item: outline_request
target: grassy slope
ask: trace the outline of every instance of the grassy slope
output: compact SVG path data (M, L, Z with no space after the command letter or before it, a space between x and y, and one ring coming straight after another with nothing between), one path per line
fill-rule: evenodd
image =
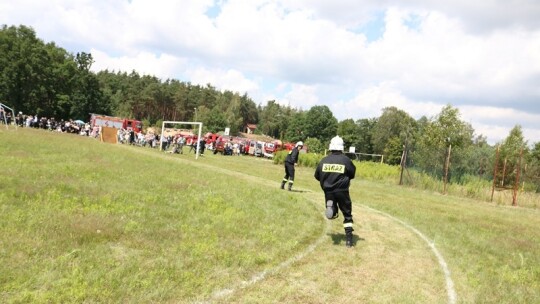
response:
M312 222L315 211L287 203L297 201L284 193L274 193L274 189L260 189L254 185L243 184L185 162L174 164L164 155L154 154L164 158L146 158L113 145L102 144L83 137L21 129L15 134L2 134L1 165L5 172L0 182L0 223L2 230L0 256L0 302L22 301L26 302L97 301L166 301L180 299L193 299L210 294L213 290L250 277L252 273L273 266L313 241L322 228L322 220ZM302 231L291 239L288 227L292 226L300 218Z
M357 233L361 236L368 232L373 223L365 218L371 212L360 207L365 206L386 212L417 228L433 241L442 253L448 264L455 284L459 302L522 303L540 303L540 232L538 228L540 224L540 210L517 207L498 206L484 202L391 185L371 182L363 180L355 180L351 188L351 194L355 208L356 220L361 226ZM313 169L300 168L296 185L302 187L307 187L316 191L318 186L312 177Z
M15 133L7 130L0 133L0 164L5 173L0 180L0 274L0 298L3 302L26 301L63 301L190 302L207 299L217 302L260 303L294 302L387 303L443 303L447 300L443 273L428 246L411 231L390 218L362 206L367 206L389 213L416 227L434 241L449 265L460 302L514 302L531 303L539 301L539 213L528 209L497 207L484 203L359 180L354 181L351 192L355 206L357 245L352 251L344 248L340 221L327 222L322 217L322 194L312 176L313 169L298 168L296 187L303 192L291 193L277 190L283 173L281 168L261 159L208 155L196 161L190 156L172 156L142 148L99 144L87 138L20 129ZM266 271L264 279L251 284L241 284ZM226 289L233 289L233 293L227 296ZM318 245L310 252L310 244Z

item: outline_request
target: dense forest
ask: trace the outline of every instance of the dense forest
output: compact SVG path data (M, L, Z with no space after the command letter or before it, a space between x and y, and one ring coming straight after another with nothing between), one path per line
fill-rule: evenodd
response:
M408 157L408 165L440 177L451 146L452 180L459 181L471 175L492 178L496 147L488 145L485 137L475 134L472 126L462 120L458 109L450 105L445 105L437 115L416 120L404 111L395 107L383 108L381 116L375 118L338 121L327 106L317 106L304 110L281 105L273 99L258 105L245 93L218 90L210 84L203 86L175 79L162 80L154 76L106 70L95 73L91 69L93 62L92 54L84 53L71 54L53 42L47 43L37 37L35 31L31 27L3 25L0 31L0 101L23 113L59 119L79 119L87 121L91 113L105 114L142 120L145 126L160 125L162 120L199 121L204 123L205 131L217 132L229 127L232 134L243 131L248 123L257 125L257 133L292 142L303 140L312 152L323 152L331 138L337 134L343 137L347 147L355 146L357 152L368 154L382 154L386 163L399 165L406 150ZM540 189L540 142L530 145L523 136L521 126L516 125L499 145L500 159L507 159L511 168L515 168L519 159L518 155L523 148L523 167L528 167L524 175ZM506 177L512 179L512 172Z

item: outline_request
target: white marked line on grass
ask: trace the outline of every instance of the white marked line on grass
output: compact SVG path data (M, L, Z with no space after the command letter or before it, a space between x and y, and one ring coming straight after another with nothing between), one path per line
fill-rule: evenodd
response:
M314 251L318 245L319 245L324 241L330 230L330 223L322 213L321 215L325 222L325 226L321 234L317 240L310 245L303 251L291 258L286 260L275 267L263 271L252 276L250 280L241 282L220 290L213 292L210 298L201 302L193 302L196 303L211 303L219 299L230 295L239 290L246 288L263 280L269 275L275 274L288 267L292 264L303 259L306 256ZM233 176L239 176L243 178L248 179L251 181L257 181L262 185L269 187L273 187L274 185L268 183L268 180L254 176L226 169L216 167L202 163L194 163L196 166L209 168L215 171L218 171ZM175 158L169 158L173 160L186 163L186 160ZM308 200L312 202L316 209L317 203L313 200L308 198ZM134 151L141 153L147 152L146 151L134 149ZM155 157L157 154L144 153ZM158 156L163 157L163 154Z
M227 296L241 289L243 289L259 282L265 279L269 275L275 274L288 267L292 264L302 259L309 254L314 251L319 244L324 240L329 232L330 226L329 221L323 216L326 223L325 228L322 233L317 240L306 248L306 249L295 256L281 263L275 267L267 270L265 270L252 276L250 280L241 282L241 283L234 286L217 291L212 294L211 298L201 303L211 303L211 302Z
M232 294L238 290L248 287L263 280L269 275L276 273L305 257L308 254L314 251L315 249L324 239L329 230L329 221L326 221L326 226L322 234L314 243L309 246L302 252L290 259L283 262L274 268L266 270L254 275L251 279L218 291L214 292L210 298L205 301L195 303L209 303ZM388 217L408 228L417 234L420 238L426 242L437 258L439 264L444 272L448 299L448 304L455 304L457 301L457 296L448 266L444 259L433 243L427 237L414 227L399 219L386 213L364 205L359 205L365 208ZM230 175L241 176L245 178L249 178L260 181L262 185L267 185L267 180L257 177L225 169L219 168L220 171ZM197 166L206 167L216 170L216 167L201 163L196 163ZM176 161L186 162L187 161L175 158ZM326 218L323 214L323 218L326 220Z
M444 272L448 299L448 304L455 304L457 300L457 296L451 276L450 271L443 257L436 247L434 243L430 240L422 233L419 230L405 222L391 215L364 205L360 205L363 207L377 213L381 214L394 220L398 222L408 228L414 232L422 239L426 242L431 249L434 254L437 258L439 264Z

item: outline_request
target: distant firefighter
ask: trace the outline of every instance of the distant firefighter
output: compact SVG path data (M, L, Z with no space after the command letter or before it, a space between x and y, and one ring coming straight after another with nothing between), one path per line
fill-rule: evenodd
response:
M282 181L281 185L281 189L284 189L287 182L288 182L288 190L291 191L294 183L295 173L295 167L298 162L299 151L303 146L303 141L298 141L295 146L289 153L286 158L284 163L285 171L285 175Z

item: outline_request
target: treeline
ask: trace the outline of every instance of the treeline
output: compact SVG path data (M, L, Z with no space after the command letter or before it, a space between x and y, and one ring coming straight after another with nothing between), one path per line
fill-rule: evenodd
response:
M472 126L462 120L458 109L447 104L437 116L415 120L406 112L394 107L383 108L381 116L375 118L338 121L327 106L314 106L306 110L281 105L272 99L264 104L257 104L245 93L218 90L210 84L200 86L174 79L162 80L154 76L141 75L134 71L130 73L110 71L91 72L93 59L91 54L81 52L74 55L52 43L46 43L37 37L33 29L25 26L3 26L0 31L0 100L18 111L28 114L61 119L79 119L87 121L91 112L95 113L134 118L142 120L146 126L160 126L162 120L192 121L196 120L204 123L205 131L217 132L229 127L233 134L245 130L246 124L257 124L257 133L292 142L303 140L311 151L320 153L324 151L332 137L338 134L344 138L346 147L355 147L357 152L368 154L383 154L386 163L399 165L405 150L409 166L439 177L443 177L444 165L451 145L451 180L459 181L471 175L492 178L496 147L489 146L484 136L474 134ZM506 176L509 183L516 173L510 169L517 168L518 155L523 147L523 167L527 167L525 177L537 185L540 174L540 142L531 147L524 137L520 126L516 125L500 145L500 160L506 159L509 170Z
M111 111L110 106L100 87L97 76L90 71L92 59L89 54L82 53L73 55L52 43L45 43L36 37L35 32L30 28L24 26L16 27L8 27L4 25L0 31L0 100L18 111L29 114L37 114L41 116L61 118L86 118L91 111Z

